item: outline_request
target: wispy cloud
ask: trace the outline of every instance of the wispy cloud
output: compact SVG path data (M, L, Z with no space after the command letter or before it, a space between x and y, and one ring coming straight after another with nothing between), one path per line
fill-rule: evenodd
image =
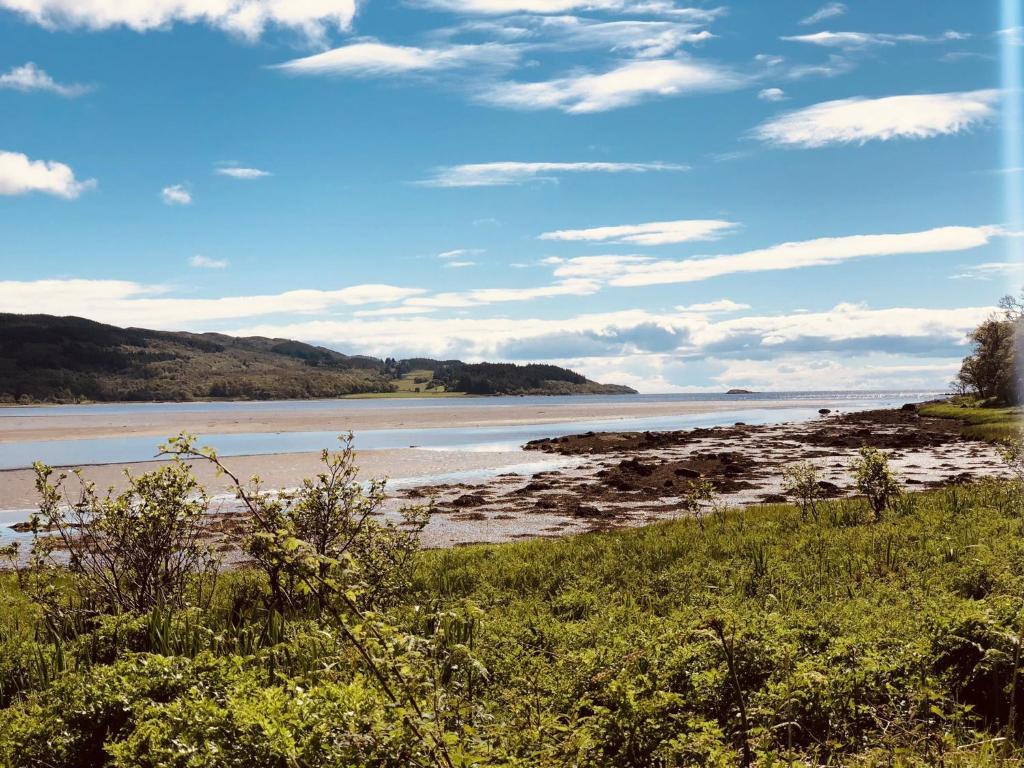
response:
M75 199L84 191L94 188L96 183L95 179L78 180L70 167L64 163L42 160L32 160L24 154L0 150L0 195L14 196L38 192L68 199Z
M296 31L313 41L322 41L330 30L344 31L349 28L356 11L356 0L250 0L190 0L186 3L175 0L15 0L0 0L0 8L10 10L35 23L49 29L69 29L103 30L118 27L124 27L139 32L161 29L176 23L201 23L251 40L259 38L267 27L275 26Z
M438 253L436 257L441 260L449 260L458 259L464 257L477 255L484 252L482 249L470 248L458 248Z
M163 188L161 191L161 197L164 203L168 205L182 205L180 206L190 205L193 201L192 195L185 185L181 184L174 184Z
M813 13L799 21L800 25L813 25L829 19L841 16L845 14L847 10L846 4L839 2L832 2L823 6Z
M873 99L859 97L826 102L783 114L764 123L753 131L753 135L760 140L780 146L807 148L816 148L832 144L863 143L874 140L889 140L901 138L920 139L963 132L993 119L999 94L995 89L978 91L895 96Z
M53 93L68 98L74 98L82 95L93 89L89 86L80 84L62 84L57 82L46 72L31 61L23 65L14 67L6 73L0 74L0 89L9 89L24 92L40 91Z
M741 253L676 260L659 260L647 259L616 264L617 274L605 274L611 286L639 286L702 281L726 275L796 269L834 264L870 257L963 251L987 245L993 238L1006 234L1003 230L995 226L972 227L952 226L902 234L856 235L789 242ZM577 268L588 268L591 257L559 261L552 272L557 279L578 276Z
M995 278L1004 278L1008 276L1018 276L1024 273L1024 265L1016 262L987 262L968 267L959 273L951 275L951 279L965 279L988 280Z
M540 234L541 240L619 243L652 246L686 242L718 239L739 226L734 222L722 220L672 220L629 225L607 226L584 229L560 230Z
M296 75L324 75L381 76L442 70L481 64L510 64L520 56L516 46L499 43L491 43L476 45L454 45L430 48L394 45L373 41L365 41L344 46L310 56L278 64L274 68Z
M532 52L589 50L594 49L644 58L664 57L672 54L684 46L702 43L715 37L703 24L677 19L619 19L611 20L573 15L548 15L528 14L502 17L496 20L472 21L464 23L452 30L453 34L482 34L517 44Z
M468 308L499 303L520 302L562 296L584 296L593 294L600 290L600 282L588 279L564 279L548 285L522 288L487 288L456 292L439 293L428 296L420 296L407 299L404 304L408 306L444 308Z
M744 82L743 78L729 70L711 63L679 59L630 60L602 73L584 73L535 82L503 82L492 84L478 95L481 100L492 105L521 110L557 109L572 114L595 113L630 106L649 99L684 95L694 93L728 90L740 87Z
M787 97L783 89L774 87L763 89L758 92L758 99L771 102L778 102L786 100Z
M936 43L965 40L969 35L953 31L948 31L940 36L929 36L914 34L901 34L821 31L817 33L793 36L783 36L781 40L811 44L818 46L848 49L857 49L882 46L892 46L902 42L913 43Z
M712 8L680 7L667 0L422 0L417 4L462 14L495 15L506 15L520 13L545 14L562 14L575 11L608 12L622 11L667 16L694 22L709 22L725 13L724 7Z
M1020 46L1024 45L1024 27L1011 27L998 30L996 36L1012 45Z
M242 180L252 180L260 178L272 176L271 172L256 168L231 165L227 165L217 167L214 172L219 175Z
M444 268L455 269L466 268L476 266L477 262L469 260L452 260L444 263Z
M565 174L592 173L640 173L669 171L674 172L689 171L688 165L660 162L529 162L507 161L448 166L437 169L434 175L417 183L422 186L445 187L475 187L516 185L534 181L554 181Z
M687 305L679 305L674 308L681 313L688 313L705 314L732 313L745 310L750 309L750 305L725 299L708 302L698 303Z
M226 260L210 258L199 254L193 256L188 260L191 267L205 269L226 269L230 263Z
M621 275L630 268L637 265L650 263L655 260L651 257L636 255L600 255L598 256L584 256L567 259L559 257L549 257L543 260L543 264L556 267L555 274L562 279L575 279L604 280Z
M0 281L0 311L18 313L71 314L120 325L170 329L181 328L186 322L193 327L204 323L281 314L306 315L328 311L337 306L347 307L397 302L421 293L419 289L380 284L355 285L335 290L302 289L263 295L234 296L206 299L171 297L163 286L113 280L63 279L28 281Z

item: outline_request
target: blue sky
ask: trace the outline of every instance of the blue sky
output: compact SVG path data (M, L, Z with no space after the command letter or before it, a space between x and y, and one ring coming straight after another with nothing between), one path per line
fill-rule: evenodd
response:
M1020 94L1002 79L1000 56L1019 56L1022 32L1001 4L934 0L680 4L664 0L132 0L0 0L0 311L75 314L122 325L293 337L357 354L551 361L646 391L921 387L945 387L964 352L965 335L1022 276L1015 258L1022 240L1004 200L1022 176L1007 148L1006 118Z

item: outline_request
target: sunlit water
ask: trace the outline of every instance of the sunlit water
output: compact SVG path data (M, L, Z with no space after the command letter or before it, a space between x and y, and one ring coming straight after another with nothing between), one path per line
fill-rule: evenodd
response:
M687 414L590 420L584 418L561 422L488 427L404 428L361 430L354 441L359 450L414 448L435 450L512 451L531 440L589 431L628 430L664 430L714 426L735 423L761 424L803 420L817 416L817 407L744 408L742 403L758 400L801 400L826 401L831 408L846 411L891 407L935 397L935 392L893 392L855 393L828 392L730 396L738 407L709 413ZM453 423L459 423L459 410L468 407L519 407L530 404L643 402L688 403L723 399L721 395L644 395L632 396L477 398L462 400L346 400L324 401L177 403L49 406L0 410L0 430L4 416L19 415L59 416L98 413L141 413L154 410L185 412L194 410L224 412L257 409L321 409L355 410L369 408L397 410L412 407L445 407ZM0 444L0 469L26 468L37 460L55 466L135 462L153 459L158 440L149 435L58 440L22 441ZM203 436L203 444L215 447L221 456L258 455L315 451L336 445L337 433L332 431L213 433Z

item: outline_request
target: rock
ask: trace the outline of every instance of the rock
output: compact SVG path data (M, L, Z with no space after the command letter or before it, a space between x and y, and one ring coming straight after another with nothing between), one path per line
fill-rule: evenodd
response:
M822 408L818 410L818 413L823 416L826 416L832 413L831 409L827 408Z
M451 502L454 507L459 508L469 508L479 506L487 503L487 499L482 494L476 493L468 493L456 498Z

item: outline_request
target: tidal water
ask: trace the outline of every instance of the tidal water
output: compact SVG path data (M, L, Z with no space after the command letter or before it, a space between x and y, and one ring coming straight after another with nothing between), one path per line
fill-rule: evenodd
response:
M751 401L826 401L833 410L848 411L892 407L933 398L939 393L912 391L882 392L792 392L730 396L736 407L709 413L593 420L583 419L562 422L490 427L397 428L365 430L356 433L355 446L361 450L412 448L435 450L508 451L534 439L591 431L667 430L728 425L737 422L760 424L798 421L817 417L817 406L773 408L743 407ZM723 399L721 394L675 394L663 395L560 397L489 397L458 399L423 399L109 404L52 406L0 409L0 431L5 417L78 415L94 413L207 412L325 409L347 411L363 409L446 408L453 424L458 424L460 408L485 406L499 408L566 403L667 402L689 403ZM32 440L0 444L0 470L24 468L39 460L56 467L153 460L159 439L149 436L132 436L55 440ZM201 443L215 447L221 456L257 455L308 452L336 446L338 435L332 431L217 433L204 435Z

